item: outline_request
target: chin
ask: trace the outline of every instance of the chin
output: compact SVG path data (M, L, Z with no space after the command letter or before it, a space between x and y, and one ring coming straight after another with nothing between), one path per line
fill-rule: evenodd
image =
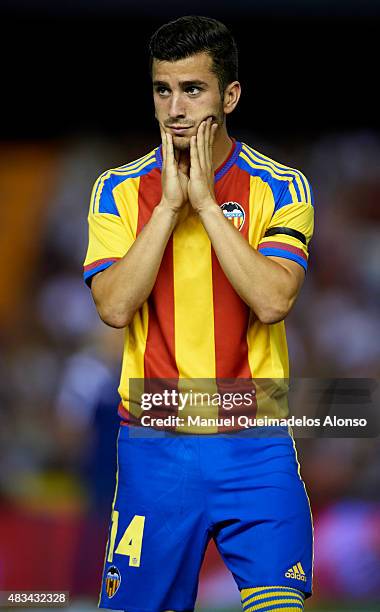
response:
M173 141L174 146L177 150L184 151L188 150L190 147L190 138L188 137L178 136L174 136Z

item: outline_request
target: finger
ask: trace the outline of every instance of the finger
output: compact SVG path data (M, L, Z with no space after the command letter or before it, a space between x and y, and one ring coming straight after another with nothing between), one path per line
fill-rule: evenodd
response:
M159 124L160 131L161 135L162 147L162 152L163 162L165 165L166 157L166 133L163 128L161 124Z
M205 133L207 125L207 121L202 121L198 129L197 136L197 148L199 164L202 171L205 172L206 170L205 146Z
M172 135L167 133L166 136L166 148L167 160L168 166L169 166L173 167L175 163L174 153Z
M209 145L209 146L210 163L212 167L213 157L213 150L215 138L218 126L218 124L216 123L212 123L211 127L211 131Z
M199 171L199 162L197 146L197 137L195 136L191 136L190 141L190 172Z
M210 153L210 143L211 135L212 117L209 117L207 121L206 131L205 136L205 158L207 166L207 167L208 172L211 168L212 156Z

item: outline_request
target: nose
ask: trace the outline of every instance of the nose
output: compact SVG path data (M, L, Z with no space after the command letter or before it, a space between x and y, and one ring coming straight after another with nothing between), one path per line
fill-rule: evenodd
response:
M169 116L172 118L183 118L186 116L186 112L183 97L179 94L172 94L169 107Z

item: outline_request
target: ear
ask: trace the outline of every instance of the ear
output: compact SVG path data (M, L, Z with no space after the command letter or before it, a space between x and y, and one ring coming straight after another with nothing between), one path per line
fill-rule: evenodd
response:
M241 86L238 81L234 81L227 86L224 93L223 104L224 114L230 114L234 110L237 105L240 98L241 92Z

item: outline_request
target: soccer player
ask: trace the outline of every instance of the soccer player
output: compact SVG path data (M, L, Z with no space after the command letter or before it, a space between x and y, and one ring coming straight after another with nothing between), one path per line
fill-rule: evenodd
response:
M284 319L294 303L304 279L313 224L313 206L310 185L302 173L274 161L227 134L226 119L238 104L241 90L237 73L237 49L231 34L223 24L207 17L183 17L160 27L150 41L152 83L155 112L161 132L161 145L140 159L102 173L93 187L89 213L89 244L83 272L102 320L110 326L127 329L119 392L121 425L118 438L118 470L99 606L131 612L193 611L200 568L209 539L213 538L240 591L243 611L301 611L312 587L312 526L309 502L299 470L293 439L287 428L244 428L239 420L228 427L222 419L225 406L212 404L207 408L208 426L198 427L196 436L188 418L195 412L193 405L180 406L174 391L189 390L190 381L204 379L224 398L226 380L243 381L252 392L250 405L234 404L232 414L286 416L287 408L281 384L276 393L258 392L261 380L286 380L289 374ZM158 401L149 413L150 430L161 436L131 434L143 430L144 411L139 393L147 381L171 380L170 402ZM153 415L179 417L164 435L154 423Z

